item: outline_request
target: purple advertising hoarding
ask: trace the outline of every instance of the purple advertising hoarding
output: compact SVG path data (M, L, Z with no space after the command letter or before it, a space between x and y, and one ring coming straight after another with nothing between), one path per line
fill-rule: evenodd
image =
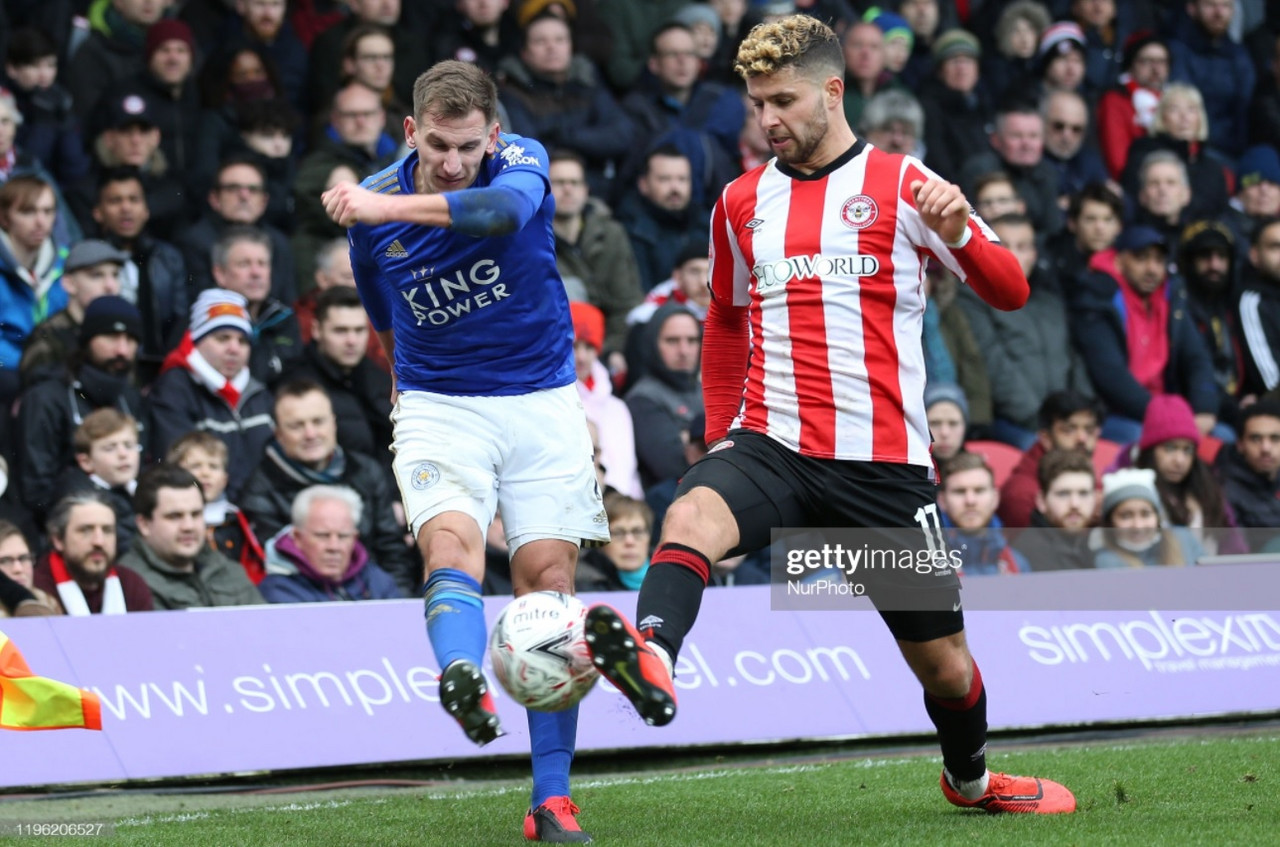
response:
M434 663L417 600L164 612L113 617L5 620L3 627L36 673L89 688L101 696L103 730L0 734L0 786L29 786L528 753L527 729L522 711L497 690L506 735L482 750L470 744L438 705ZM1192 581L1204 611L1155 612L1140 602L1142 590L1164 598L1184 576L1172 569L1150 569L1143 580L1096 571L970 581L965 600L979 606L982 593L1054 591L1067 603L1092 593L1136 589L1134 611L980 611L967 617L968 638L988 686L992 729L1280 711L1280 612L1236 611ZM887 630L873 611L773 611L768 587L709 590L678 667L679 718L664 729L645 727L608 683L599 684L582 704L578 748L591 750L931 733L918 685L906 669ZM1255 601L1235 608L1256 609L1258 591L1280 603L1280 568L1273 566L1217 568L1222 583L1250 593ZM632 613L635 594L583 596L588 602L607 600ZM491 622L506 600L487 597L486 608Z

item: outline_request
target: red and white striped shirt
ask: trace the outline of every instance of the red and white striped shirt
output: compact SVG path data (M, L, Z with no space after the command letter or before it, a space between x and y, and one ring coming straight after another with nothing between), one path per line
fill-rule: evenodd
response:
M736 426L764 434L808 457L932 465L924 404L925 368L922 344L925 265L934 256L996 308L1017 309L1024 303L1030 290L1017 260L974 213L960 247L952 248L926 226L915 207L910 185L936 176L916 158L883 152L859 140L848 152L819 172L806 176L773 161L742 176L725 188L712 214L710 283L713 294L704 336L703 379L709 443Z

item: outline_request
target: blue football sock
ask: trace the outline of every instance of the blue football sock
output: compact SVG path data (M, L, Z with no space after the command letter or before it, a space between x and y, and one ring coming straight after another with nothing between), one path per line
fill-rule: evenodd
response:
M569 775L575 749L578 717L578 704L568 709L550 713L527 710L530 735L533 783L531 808L535 809L552 797L570 795Z
M457 659L466 659L480 667L483 660L487 639L480 584L461 570L447 568L434 571L427 581L424 592L427 633L441 672Z

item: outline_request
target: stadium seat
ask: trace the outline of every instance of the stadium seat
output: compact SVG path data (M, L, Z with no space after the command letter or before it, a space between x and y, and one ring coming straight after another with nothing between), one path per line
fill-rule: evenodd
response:
M993 472L996 488L1000 487L1008 477L1023 455L1023 451L1006 443L990 440L967 441L964 447L966 451L982 455Z
M1125 446L1113 441L1100 438L1097 443L1093 455L1093 461L1096 473L1099 477L1113 469L1112 465Z

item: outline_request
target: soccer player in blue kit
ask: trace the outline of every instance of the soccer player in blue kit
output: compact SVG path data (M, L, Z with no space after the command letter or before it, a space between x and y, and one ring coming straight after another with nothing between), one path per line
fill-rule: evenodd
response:
M360 294L394 370L394 464L411 528L426 563L425 599L428 637L441 668L440 702L476 744L484 745L503 733L480 665L488 642L481 598L485 531L500 509L510 550L515 595L544 590L571 593L579 544L608 542L608 525L595 475L592 444L574 382L573 331L566 293L556 267L547 153L535 139L499 133L496 89L490 76L467 62L443 61L417 78L412 113L404 122L408 157L360 183L339 185L322 195L328 215L349 230L352 264ZM534 786L523 834L531 841L590 842L578 825L569 789L569 772L576 741L577 708L553 713L528 712Z

